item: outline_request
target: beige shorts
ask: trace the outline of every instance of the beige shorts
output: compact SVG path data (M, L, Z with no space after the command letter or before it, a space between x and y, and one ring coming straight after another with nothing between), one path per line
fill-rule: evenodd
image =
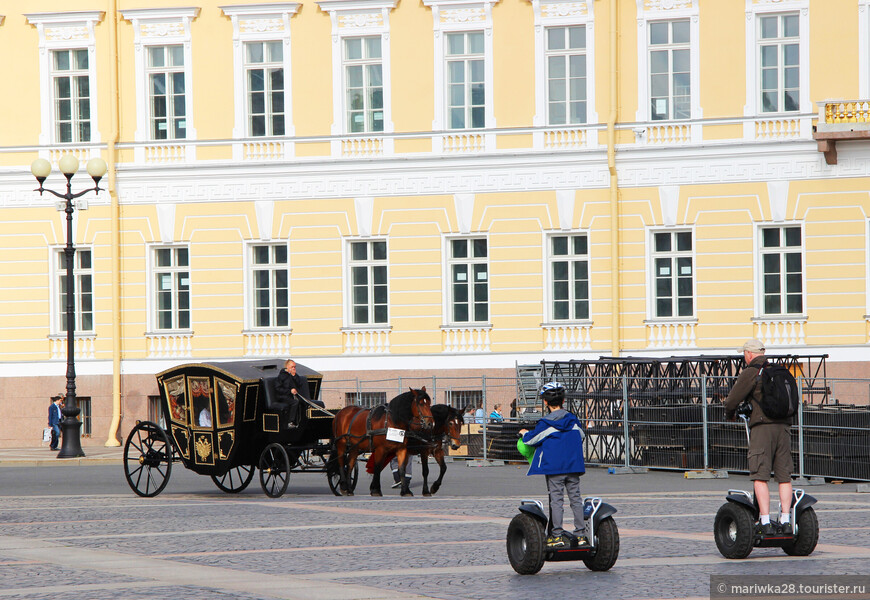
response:
M773 470L775 480L779 483L790 482L793 469L793 461L791 451L790 424L767 424L763 423L755 426L751 429L750 441L748 453L748 465L751 480L768 481Z

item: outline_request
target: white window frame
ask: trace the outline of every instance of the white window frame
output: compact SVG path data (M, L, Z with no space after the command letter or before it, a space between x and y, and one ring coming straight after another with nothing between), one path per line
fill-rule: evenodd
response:
M494 62L492 6L500 0L423 0L423 4L431 8L434 22L434 116L432 130L438 132L447 130L448 117L447 112L447 75L446 71L447 53L444 34L465 32L482 31L484 35L485 119L484 129L492 129L496 127L494 108ZM494 144L494 140L486 139L487 151ZM450 131L480 131L480 129L466 129ZM435 150L440 153L441 149L439 145ZM435 136L439 144L441 137Z
M250 241L245 246L245 331L258 332L277 331L290 333L292 321L292 309L291 296L292 286L290 278L291 268L290 259L291 261L289 244L285 241L281 242L261 241ZM254 270L262 267L254 263L253 256L255 246L265 246L274 247L283 245L287 251L287 261L284 266L287 272L288 290L287 308L288 314L286 327L274 325L274 312L276 306L270 305L271 319L273 323L268 326L257 326L255 313L257 309L254 300ZM273 271L278 269L270 264L269 269Z
M251 42L268 42L281 41L283 48L285 133L281 138L295 137L295 128L293 124L291 49L291 19L297 12L300 4L296 2L286 3L222 6L221 11L232 20L233 31L234 91L234 117L233 140L249 139L261 141L275 138L268 136L249 137L248 124L247 95L248 89L246 73L245 44ZM241 159L243 151L241 145L234 145L234 159ZM292 146L286 150L292 156Z
M448 327L487 327L491 325L492 313L492 289L490 259L490 241L488 235L482 233L478 234L443 236L443 296L444 300L443 309L444 321ZM452 273L452 266L458 264L485 264L487 271L487 321L480 321L474 320L474 312L473 289L469 289L469 321L454 321L454 299ZM457 240L465 240L470 241L478 239L485 240L487 249L487 256L483 258L468 257L461 259L452 259L452 241ZM469 286L473 286L473 282L469 280ZM473 269L469 269L469 274Z
M390 296L390 281L389 244L387 238L381 237L368 237L364 238L346 238L343 270L346 274L344 289L344 327L350 329L381 329L390 327L391 309L389 300ZM383 322L372 322L373 314L373 296L371 279L368 285L368 305L371 312L369 322L365 323L354 323L353 315L354 303L352 277L352 270L353 266L365 266L369 268L370 275L372 266L382 266L386 267L387 303L387 320ZM383 242L386 247L386 257L381 261L370 258L364 261L354 261L352 255L352 245L358 243L366 243L371 250L371 242Z
M93 336L96 332L97 325L96 320L97 312L95 304L96 294L96 274L94 249L90 246L84 245L76 245L75 262L73 274L75 285L74 291L75 299L75 326L74 333L75 337L84 336ZM61 300L61 287L60 278L67 275L66 269L59 264L61 255L65 253L65 245L50 246L50 283L49 287L51 312L50 329L52 336L66 336L68 331L63 328L63 318L66 312L66 303ZM90 312L93 326L89 329L83 329L81 325L83 314L81 300L81 291L80 278L82 274L90 274L91 281L92 308ZM91 260L91 269L82 270L77 267L81 250L90 252Z
M185 141L187 137L187 124L189 120L187 110L187 92L190 82L184 65L177 65L169 64L174 54L173 49L182 48L182 60L185 60L182 44L168 44L166 45L151 45L146 48L146 73L147 97L149 110L148 121L149 138L154 142L171 144ZM158 138L156 134L158 118L154 111L155 100L158 96L153 93L153 80L154 76L163 76L164 82L164 90L165 114L160 118L163 122L166 137ZM176 114L174 98L181 94L177 93L174 75L181 73L184 76L182 86L184 90L183 94L185 99L185 113L181 115ZM150 58L159 54L164 64L160 66L150 66ZM183 135L175 136L175 122L184 122Z
M147 271L148 275L146 289L147 297L148 331L153 334L180 333L192 333L193 315L192 272L190 262L190 244L162 244L148 245L147 250ZM174 274L187 271L189 281L188 285L189 305L188 309L190 324L187 328L176 327L167 329L158 327L157 311L158 311L156 276L157 272L169 272L173 274L173 321L176 325L178 308ZM173 266L169 267L161 267L157 266L156 256L157 250L168 249L172 251L174 263L175 259L175 251L179 249L186 249L188 253L188 265L184 267Z
M870 0L858 0L858 29L859 33L858 44L859 84L859 98L867 98L870 93Z
M647 321L652 322L677 322L696 321L698 312L697 277L697 239L694 227L655 227L647 230L647 298ZM657 274L655 266L655 259L659 257L668 257L672 259L684 256L690 257L692 262L692 315L675 315L663 317L657 316ZM655 234L668 233L672 235L672 241L676 239L674 234L681 233L690 233L692 242L692 248L690 252L674 250L673 246L671 251L663 252L657 252L655 248ZM671 276L675 286L672 294L673 308L678 311L676 288L677 283Z
M169 8L120 10L123 19L131 21L134 32L134 62L136 93L136 129L134 135L134 142L149 142L155 145L183 145L185 161L195 160L194 146L187 143L197 139L194 111L193 62L191 50L191 22L199 16L200 8ZM147 48L154 46L170 46L179 45L183 46L185 85L185 138L181 140L154 140L151 136L151 110L149 106L149 91L147 69ZM145 162L145 145L137 145L134 150L134 160L138 163Z
M809 0L746 0L746 27L745 31L746 49L746 102L744 116L766 118L778 116L794 117L803 113L814 111L815 107L810 101L810 50L809 45L810 33ZM800 106L798 111L767 113L762 112L761 101L760 47L760 17L788 13L797 13L799 20L799 64ZM745 127L752 131L745 131L745 137L754 138L755 123L746 122Z
M563 230L546 233L544 237L545 249L544 254L544 269L546 285L545 296L547 305L545 312L546 323L552 325L583 324L592 324L592 303L591 284L592 278L590 233L585 230ZM587 273L588 287L586 300L589 305L589 315L585 318L576 319L572 317L565 319L556 319L554 308L554 298L553 261L575 263L578 260L585 260L587 264ZM569 255L554 255L553 250L553 240L557 237L568 237ZM587 251L584 257L570 252L572 245L572 237L581 236L586 237L586 245ZM573 278L569 269L569 312L573 312L571 306L575 300L573 292Z
M41 130L38 143L43 146L60 144L56 136L55 101L55 94L52 75L53 71L52 61L53 51L60 50L86 49L88 53L88 70L91 123L91 139L87 142L71 142L63 146L82 146L100 143L98 103L99 94L96 67L96 51L95 28L105 15L104 11L83 11L75 12L33 13L24 15L28 22L36 27L39 39L39 48L40 104ZM99 149L91 149L91 156L98 156Z
M646 8L645 3L649 0L637 0L638 20L638 41L637 46L638 68L638 109L636 113L636 121L653 125L671 123L675 119L651 121L650 68L649 60L652 47L649 43L650 37L650 22L689 20L690 33L689 49L690 53L690 68L691 120L695 121L704 117L700 101L700 51L699 0L673 0L669 3L658 2L656 8ZM691 140L698 140L701 134L698 124L692 123ZM685 120L675 120L679 122L685 122Z
M397 0L316 0L320 9L329 14L331 22L332 41L333 122L330 131L333 136L349 135L347 124L346 91L344 69L344 40L348 38L380 36L383 92L383 131L352 134L366 137L379 136L395 132L392 117L391 53L390 14L397 4ZM392 136L386 135L384 141L384 154L392 154L394 147ZM341 152L340 140L334 140L332 151L333 156L339 156Z
M754 231L754 260L756 308L757 320L805 320L807 312L806 246L805 229L803 222L794 221L778 222L767 222L758 224ZM798 313L783 312L774 314L765 314L764 299L764 274L762 257L764 253L762 230L773 228L785 229L795 227L800 228L801 242L799 249L801 257L801 277L802 289L801 293L802 311ZM781 298L785 301L785 287L780 293Z
M548 98L547 87L548 83L546 37L546 30L551 27L565 27L584 26L586 30L586 99L587 107L585 124L594 124L598 122L598 117L595 107L595 45L594 0L531 0L534 16L535 54L535 113L532 124L536 127L549 126ZM595 147L597 143L597 130L588 130L587 135L587 145ZM566 128L579 127L584 124L567 124L554 127ZM535 139L537 149L539 142ZM542 136L539 143L543 144Z

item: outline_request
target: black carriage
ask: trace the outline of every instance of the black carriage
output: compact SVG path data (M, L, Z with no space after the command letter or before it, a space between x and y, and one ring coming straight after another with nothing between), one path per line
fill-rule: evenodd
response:
M277 399L274 383L284 364L282 360L186 364L166 370L157 375L163 418L161 424L148 421L139 421L128 436L124 449L124 469L128 484L140 496L152 497L160 493L168 483L173 463L178 462L196 473L210 476L218 488L228 493L239 493L247 487L259 468L261 486L269 497L279 497L287 490L290 472L321 472L326 474L330 489L339 496L337 463L330 460L334 414L318 402L322 375L297 363L297 373L307 377L311 401L299 398L303 404L298 423L291 427ZM350 479L355 486L357 475L355 471Z

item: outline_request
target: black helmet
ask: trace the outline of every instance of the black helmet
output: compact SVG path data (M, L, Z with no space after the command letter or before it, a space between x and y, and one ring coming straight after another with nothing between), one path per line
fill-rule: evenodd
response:
M538 395L550 405L552 400L560 400L565 398L565 388L560 382L551 382L543 385Z

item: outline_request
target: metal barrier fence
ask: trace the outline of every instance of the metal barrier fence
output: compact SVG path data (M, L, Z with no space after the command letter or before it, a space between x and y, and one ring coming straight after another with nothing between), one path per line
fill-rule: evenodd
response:
M565 408L577 414L586 432L585 457L588 464L685 470L703 469L747 471L747 437L743 422L725 421L723 401L735 377L694 376L661 378L633 377L616 373L606 381L565 382L569 390ZM855 480L870 480L870 380L825 378L824 396L805 387L803 378L797 378L804 399L791 430L795 475ZM323 391L331 407L339 400L328 395L340 395L340 405L353 404L373 405L384 403L400 392L425 385L434 403L447 403L458 408L482 406L486 422L469 422L465 427L462 455L487 459L524 460L516 449L517 432L523 428L532 428L541 414L540 410L522 412L512 420L508 415L510 402L516 397L517 381L510 378L464 378L435 377L364 381L324 381ZM494 405L499 403L506 420L498 423L487 419ZM824 403L811 402L821 396Z

